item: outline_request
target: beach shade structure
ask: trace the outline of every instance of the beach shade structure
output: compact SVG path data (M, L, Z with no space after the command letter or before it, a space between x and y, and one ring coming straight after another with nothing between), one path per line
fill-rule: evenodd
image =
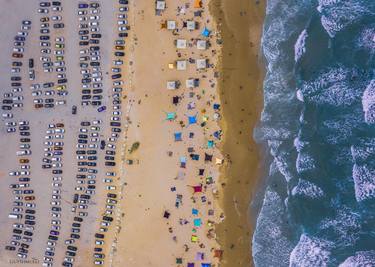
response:
M192 186L194 191L194 193L198 193L202 192L203 188L202 189L202 185L198 185L196 186Z
M166 6L166 2L161 0L157 0L159 1L156 1L156 10L161 11L165 10Z
M185 60L179 60L177 61L176 62L177 70L186 70L187 66L187 61Z
M205 154L205 160L204 158L205 162L206 162L210 161L211 162L213 157L214 156L206 153Z
M189 20L187 21L186 22L186 26L189 31L192 31L196 29L197 27L197 23L194 21Z
M177 105L179 103L180 97L178 96L174 96L172 99L172 103L175 105Z
M193 116L188 116L188 121L189 125L194 124L198 123L197 122L197 114Z
M167 219L169 219L170 215L170 213L168 211L164 211L163 217Z
M213 103L213 109L215 110L219 110L220 108L220 104L215 103L214 105Z
M182 264L183 263L182 258L176 258L176 264Z
M198 236L194 235L192 235L191 238L191 242L196 243L199 241Z
M189 88L194 88L199 86L199 79L195 78L190 78L186 80L186 87Z
M210 140L208 140L207 145L208 148L213 148L214 144L214 141Z
M202 8L202 1L200 0L195 0L194 3L194 8Z
M180 157L180 167L182 168L186 168L186 157Z
M187 47L187 40L183 39L177 39L175 44L178 49L186 49Z
M220 140L221 138L221 131L219 130L220 131L215 131L213 134L214 137Z
M170 90L174 90L179 88L180 82L176 80L172 81L167 81L167 89Z
M187 267L195 267L195 264L193 263L187 263Z
M195 260L200 261L204 260L204 253L200 252L197 252L196 255Z
M172 20L168 20L167 23L167 29L170 30L175 30L177 26L176 21Z
M201 32L202 36L207 37L209 37L211 33L211 31L206 27L205 27L202 32L202 34Z
M200 175L198 176L203 176L204 174L205 169L199 169L198 174Z
M207 48L207 41L203 40L198 40L197 43L197 49L200 50L206 50Z
M182 141L182 132L176 132L175 134L174 132L174 136L176 143L178 141Z
M207 59L197 59L196 62L196 68L199 69L205 69L207 66Z
M201 219L199 218L198 218L194 219L193 223L194 221L194 226L196 227L200 227L202 223Z
M193 208L192 211L192 215L198 215L199 211L198 210Z
M197 17L201 17L202 13L202 11L200 10L196 11L194 11L194 16Z
M166 120L171 121L173 121L176 117L176 113L174 112L166 112Z

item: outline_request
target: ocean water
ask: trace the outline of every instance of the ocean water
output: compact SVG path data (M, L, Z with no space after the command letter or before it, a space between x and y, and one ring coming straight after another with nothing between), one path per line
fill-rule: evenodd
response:
M268 0L262 42L267 71L264 83L264 109L261 115L261 121L254 133L255 139L266 146L270 162L265 180L265 189L253 239L253 256L256 267L339 266L343 267L358 266L375 266L375 56L375 0Z

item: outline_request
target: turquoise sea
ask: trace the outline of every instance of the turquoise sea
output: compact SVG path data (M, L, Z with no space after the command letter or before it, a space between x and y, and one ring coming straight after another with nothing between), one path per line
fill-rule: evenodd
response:
M264 178L266 191L262 197L253 240L253 256L256 267L301 266L305 267L334 266L346 267L357 266L375 266L375 48L375 0L268 0L262 43L262 47L266 63L266 76L264 82L264 108L259 125L254 133L255 139L266 148L267 174Z

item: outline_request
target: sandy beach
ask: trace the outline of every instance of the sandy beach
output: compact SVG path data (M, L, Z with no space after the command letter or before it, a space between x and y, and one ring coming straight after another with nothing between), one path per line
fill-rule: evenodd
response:
M223 106L223 118L221 126L225 134L221 149L228 160L226 166L222 168L220 203L225 214L225 220L217 226L218 240L224 251L222 266L252 266L251 251L251 240L255 217L250 213L249 206L257 190L257 179L261 171L259 165L260 153L252 137L254 128L259 119L263 101L262 96L263 68L260 44L266 1L262 0L256 1L241 0L237 1L225 0L211 0L210 9L214 15L223 41L221 61L219 68L221 73L219 83L220 98Z
M212 264L206 266L218 266L221 251L215 237L214 227L220 220L221 211L215 198L220 165L223 158L216 147L220 142L220 133L216 138L212 135L220 129L214 116L220 117L220 107L214 75L218 57L215 26L208 10L208 2L203 0L202 7L194 7L194 0L186 4L167 1L166 9L159 15L155 15L155 3L146 1L140 1L132 4L129 20L132 28L129 38L132 42L128 48L127 70L124 75L128 78L128 92L126 101L131 105L128 116L129 126L125 139L125 150L122 164L124 168L122 178L125 184L123 198L120 204L122 217L119 233L116 237L116 246L110 261L112 266L128 265L133 266L194 266L189 263L199 266L203 263ZM187 89L185 81L192 78L199 80L199 86ZM207 59L207 67L197 71L196 59ZM167 90L167 81L179 81L179 89ZM185 70L177 70L176 60L186 60L187 65ZM182 25L188 20L195 21L195 29L189 30ZM211 46L206 49L197 49L198 39ZM130 154L129 150L134 142L139 142L140 147ZM177 40L186 40L186 47L176 48ZM168 29L167 21L175 21L176 29ZM205 27L210 31L209 37L202 36ZM126 160L133 160L133 165L125 164ZM199 16L193 12L199 12Z

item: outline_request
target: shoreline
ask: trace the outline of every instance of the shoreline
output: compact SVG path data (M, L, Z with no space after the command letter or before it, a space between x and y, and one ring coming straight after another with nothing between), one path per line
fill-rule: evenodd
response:
M223 108L220 126L225 133L220 148L227 162L221 170L220 186L220 205L225 215L225 220L216 226L217 239L224 253L222 262L220 266L252 266L251 249L252 235L255 225L255 214L252 214L250 205L257 193L261 171L261 149L253 139L253 130L258 122L262 108L263 99L262 88L264 73L261 51L261 39L266 5L265 1L254 1L249 4L248 0L234 3L229 0L210 0L210 12L214 19L223 41L219 63L219 71L221 75L218 80L218 91ZM230 24L227 23L229 17Z

